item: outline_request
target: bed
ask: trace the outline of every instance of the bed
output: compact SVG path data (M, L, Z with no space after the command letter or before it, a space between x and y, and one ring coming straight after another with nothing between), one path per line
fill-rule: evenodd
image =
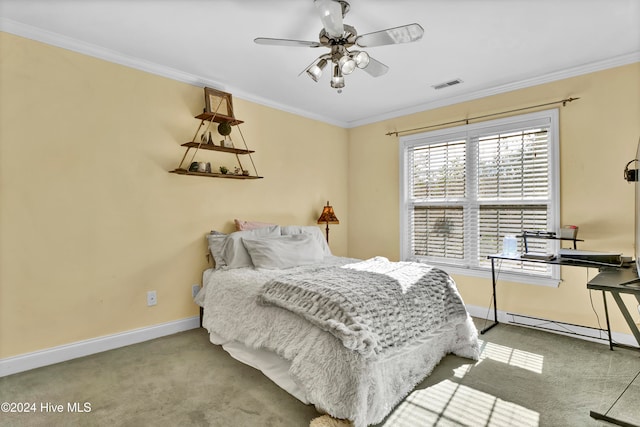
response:
M450 276L440 270L422 263L392 262L382 256L364 260L333 256L319 228L314 226L287 226L260 224L255 228L225 234L213 232L207 235L209 250L216 264L203 273L203 287L195 300L203 309L202 325L209 333L211 342L221 346L235 358L260 370L281 387L300 400L336 418L348 419L357 427L380 423L408 393L427 376L445 355L450 353L477 360L479 352L476 329Z

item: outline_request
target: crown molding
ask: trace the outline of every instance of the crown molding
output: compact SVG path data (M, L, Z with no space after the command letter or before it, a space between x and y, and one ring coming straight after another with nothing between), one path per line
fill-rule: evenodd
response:
M297 109L245 92L240 89L196 75L184 72L180 70L131 56L56 33L38 28L9 19L0 17L0 31L9 33L29 39L121 65L199 87L211 87L233 93L234 97L238 98L311 119L327 123L344 128L349 127L347 122L339 121L303 110Z
M127 55L108 49L56 33L38 28L5 18L0 18L0 30L9 33L93 57L132 68L169 78L175 80L198 86L203 86L207 85L222 89L225 89L220 83L205 79L198 76L183 72L179 70Z
M560 71L487 88L473 92L420 104L412 107L397 110L349 122L337 120L275 102L213 80L148 61L55 33L5 18L0 17L0 30L9 33L121 65L199 87L211 87L234 93L235 97L279 110L344 128L352 128L468 101L538 85L633 63L640 62L640 52L635 52L601 61L585 64Z
M347 127L352 128L430 110L491 96L565 79L634 63L640 62L640 51L604 60L581 65L563 70L492 87L476 91L417 105L409 108L392 111L381 115L373 116L360 120L349 122Z

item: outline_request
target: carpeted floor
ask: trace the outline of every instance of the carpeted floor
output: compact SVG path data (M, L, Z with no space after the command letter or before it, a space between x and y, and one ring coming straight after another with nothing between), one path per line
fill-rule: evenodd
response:
M6 377L0 379L0 402L16 402L35 410L28 413L0 413L0 426L165 426L304 427L321 415L311 406L305 405L281 390L259 372L236 361L220 348L210 343L204 330L198 329ZM591 409L640 426L640 377L633 380L640 370L640 351L621 349L609 350L608 346L521 327L502 324L481 336L483 352L478 363L448 355L427 379L399 405L379 427L452 426L541 426L560 427L609 425L589 417ZM624 395L609 409L626 387Z

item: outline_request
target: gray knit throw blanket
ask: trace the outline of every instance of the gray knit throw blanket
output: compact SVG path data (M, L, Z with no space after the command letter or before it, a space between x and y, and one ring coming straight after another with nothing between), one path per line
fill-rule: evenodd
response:
M341 340L346 348L356 351L366 357L375 357L414 341L419 341L449 322L468 315L452 278L443 271L424 264L405 262L392 262L382 257L376 257L365 261L340 267L321 267L303 272L282 275L266 283L258 297L259 303L281 307L297 314Z

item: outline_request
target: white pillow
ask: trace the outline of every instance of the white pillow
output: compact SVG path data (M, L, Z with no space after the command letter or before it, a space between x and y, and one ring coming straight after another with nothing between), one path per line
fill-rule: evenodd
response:
M218 269L226 265L225 261L222 254L222 246L227 235L216 231L211 231L211 233L206 236L207 238L208 246L210 254L213 260L214 269Z
M322 250L324 255L332 255L330 248L327 242L324 234L319 227L315 226L281 226L281 235L295 235L304 233L312 236L318 244Z
M302 265L314 264L323 260L324 256L322 249L318 244L313 236L304 233L302 234L280 236L255 239L242 237L242 240L251 258L254 267L269 269L284 269Z
M226 237L222 245L222 255L228 267L231 268L250 267L253 265L250 256L242 242L241 238L255 238L271 236L281 236L280 226L274 224L274 226L259 228L251 230L233 232Z

